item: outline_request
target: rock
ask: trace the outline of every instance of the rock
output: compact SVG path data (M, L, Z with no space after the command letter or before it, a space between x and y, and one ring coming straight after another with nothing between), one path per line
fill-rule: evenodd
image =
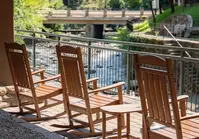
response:
M6 88L8 94L15 94L15 91L14 86L8 86L4 87ZM19 88L19 92L21 91L25 91L24 90L23 88Z
M88 65L84 65L84 68L88 68Z
M7 89L4 87L0 87L0 96L2 96L6 94L7 94Z
M9 103L5 102L0 102L0 109L9 107L10 106Z
M90 70L90 74L92 74L96 73L96 70L92 69ZM88 69L85 69L85 73L88 74Z
M112 82L114 84L122 81L120 80L116 80Z
M183 34L181 33L185 32L186 26L185 24L176 24L174 27L174 32L172 33L179 34Z
M107 66L107 68L112 68L114 66Z
M98 49L97 51L96 49L96 53L100 53L102 51Z
M7 94L2 97L2 102L8 103L10 107L11 106L18 106L18 102L16 96L15 90L13 86L7 86L5 87L7 90ZM29 98L24 96L20 96L22 103L27 102L29 102L29 104L33 104L33 103L32 99ZM19 88L20 93L21 92L24 92L31 93L29 89L21 88Z
M96 64L96 68L103 68L103 66L97 65Z

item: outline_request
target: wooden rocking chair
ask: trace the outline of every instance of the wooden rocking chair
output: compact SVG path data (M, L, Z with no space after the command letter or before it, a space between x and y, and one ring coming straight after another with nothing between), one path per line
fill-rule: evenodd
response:
M185 95L177 97L176 92L175 85L172 68L172 62L170 58L165 60L154 56L141 56L135 55L135 60L139 90L141 101L142 108L143 112L143 123L144 127L143 134L143 138L149 139L147 138L156 139L171 139L175 138L180 139L195 138L199 139L199 121L193 118L199 117L199 114L196 115L186 116L186 102L189 96ZM152 127L150 123L155 123L156 127L152 124ZM179 111L178 102L181 110ZM170 110L172 105L172 111ZM157 125L158 122L161 125ZM173 120L171 119L173 115Z
M15 114L26 114L27 112L22 111L24 109L28 110L28 114L29 113L33 113L36 112L37 118L22 118L28 121L46 120L60 116L66 113L66 111L63 112L54 116L45 117L41 117L41 115L40 111L44 110L44 109L58 105L63 103L65 101L54 98L52 98L58 95L63 94L63 92L61 88L59 88L44 84L45 82L57 79L61 78L60 77L60 75L55 76L44 79L44 69L36 70L38 71L31 72L27 55L27 51L26 50L25 45L20 45L16 43L5 43L5 47L8 59L11 72L14 86L19 106L19 108L20 112ZM20 96L24 96L30 98L34 104L35 109L31 108L26 105L28 103L21 103L21 99ZM41 81L33 82L32 74L33 75L37 75L35 74L40 74ZM19 92L19 87L25 88L30 90L30 92ZM50 99L56 102L54 103L48 104L47 100L49 99ZM44 106L39 107L39 102L43 102L44 101L45 102ZM37 85L36 87L34 86Z
M63 90L66 94L66 98L69 120L69 126L58 126L61 127L67 127L71 129L81 127L87 127L91 128L89 133L81 132L73 132L71 133L83 136L95 136L102 135L102 132L95 132L94 125L95 124L101 122L102 122L102 118L100 118L100 107L108 105L119 104L123 104L122 87L125 83L121 82L108 86L97 89L97 82L98 78L94 78L92 79L86 80L83 63L82 60L82 56L81 49L78 47L66 46L56 46L57 53L60 66L62 85ZM111 96L103 95L97 92L104 92L102 91L113 89L113 88L117 88L118 92L118 98L112 98ZM87 118L84 120L78 119L76 118L81 115L87 115ZM88 83L92 83L93 85L93 90L88 90ZM74 126L73 121L74 121L81 124L80 126ZM112 117L107 117L107 121L108 120L116 117L114 116L110 116ZM96 120L93 120L93 114L96 114ZM72 114L72 111L77 112L76 114Z

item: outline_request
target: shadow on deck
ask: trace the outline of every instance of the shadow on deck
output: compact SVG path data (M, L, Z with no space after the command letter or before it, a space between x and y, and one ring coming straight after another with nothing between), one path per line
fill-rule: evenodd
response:
M31 123L37 126L47 130L50 132L54 132L66 138L77 138L75 139L82 138L86 138L84 137L78 136L67 133L67 131L68 129L59 128L51 126L51 125L56 124L67 125L68 123L68 121L67 114L59 118L58 116L58 118L46 121L32 122ZM131 116L131 124L130 122L131 128L131 135L132 135L138 138L142 138L141 137L140 129L142 125L141 119L142 121L142 115L138 113L132 113ZM45 118L45 116L49 116L54 115L63 111L63 105L59 105L52 108L42 111L42 114ZM124 95L124 103L140 104L139 97ZM117 120L114 119L112 120L107 121L107 131L118 128L117 127ZM4 109L6 111L10 111L15 112L13 111L18 111L18 107L12 107ZM96 124L95 127L96 131L102 131L102 124L100 123L101 124ZM79 131L89 132L89 128L80 128ZM84 119L87 121L87 117L85 116L80 116L81 120ZM99 137L87 137L96 139L101 138L101 136ZM31 117L35 115L33 115L26 115L26 117ZM124 128L123 132L125 133L126 131ZM112 97L116 97L118 96L114 96ZM94 114L93 116L95 116Z

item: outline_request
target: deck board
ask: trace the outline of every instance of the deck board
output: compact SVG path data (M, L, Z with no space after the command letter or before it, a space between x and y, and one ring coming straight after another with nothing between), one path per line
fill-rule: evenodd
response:
M57 119L54 119L46 121L32 122L32 124L36 124L35 125L50 131L50 132L54 132L63 136L67 138L81 138L78 136L72 135L68 133L67 134L67 129L59 128L51 126L51 125L56 124L60 124L64 125L68 124L68 120L67 115L63 115L65 116L58 117ZM140 127L141 129L141 123L142 117L140 113L132 113L131 116L131 135L141 138ZM57 106L56 106L43 111L42 112L42 116L51 116L56 114L62 112L63 108L64 108L62 104ZM140 104L139 97L137 97L129 95L124 95L124 103L139 104ZM117 121L118 120L115 119L107 121L107 130L109 130L116 129L117 127ZM95 127L96 131L102 131L102 124L100 123L101 124L96 124ZM4 109L6 111L18 111L18 108L16 107L13 107ZM77 129L80 131L89 132L89 128L80 128L82 129ZM87 121L87 117L85 116L81 116L80 119L86 121ZM36 115L34 114L32 115L26 115L26 117L31 117ZM102 137L87 137L90 138L97 139ZM124 128L123 133L125 133L125 129ZM62 99L60 98L62 97L58 96L59 99ZM118 96L114 96L112 97L116 97ZM95 115L92 116L95 117Z

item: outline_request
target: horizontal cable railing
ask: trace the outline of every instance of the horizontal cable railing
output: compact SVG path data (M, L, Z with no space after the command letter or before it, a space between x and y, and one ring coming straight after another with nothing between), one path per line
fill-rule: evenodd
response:
M100 77L99 84L101 86L109 85L120 81L124 81L125 85L123 88L124 92L128 94L134 94L138 95L138 86L136 78L136 74L133 62L133 54L150 55L154 55L166 58L170 58L173 59L173 66L175 75L176 85L177 90L179 94L188 94L190 98L189 108L196 111L199 103L198 97L199 91L199 85L198 87L199 80L199 76L198 72L199 68L199 48L191 48L185 47L181 48L178 46L160 45L129 42L111 40L103 39L99 39L84 37L64 35L58 35L50 33L40 32L36 32L24 30L16 30L16 40L23 39L24 43L26 44L31 64L31 66L35 68L42 67L46 69L46 71L52 74L58 74L59 71L56 53L55 46L59 44L62 45L69 45L78 46L82 48L83 59L85 71L87 78ZM181 52L179 55L173 55L168 51L171 49ZM185 56L185 51L189 52L192 57ZM183 66L181 65L183 60ZM183 90L182 87L182 82L183 84Z

